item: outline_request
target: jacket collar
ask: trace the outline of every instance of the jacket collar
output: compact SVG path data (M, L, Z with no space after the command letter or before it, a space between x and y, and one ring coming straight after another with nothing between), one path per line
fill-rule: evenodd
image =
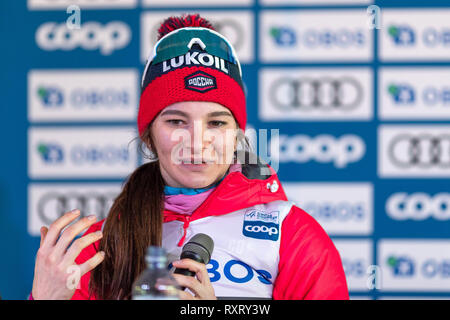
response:
M267 203L277 200L288 200L275 171L267 164L258 161L258 164L242 165L242 172L232 172L228 174L202 204L189 216L176 213L168 210L164 210L164 222L176 220L187 222L210 216L217 216L222 215L259 204ZM261 169L265 170L266 174L262 173Z

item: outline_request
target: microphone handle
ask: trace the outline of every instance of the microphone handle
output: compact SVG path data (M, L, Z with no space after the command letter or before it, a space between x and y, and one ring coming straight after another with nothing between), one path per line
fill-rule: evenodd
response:
M186 251L181 253L180 259L183 259L188 258L201 263L205 264L205 263L201 257L197 254L193 252L189 251ZM195 276L195 272L191 271L188 269L176 268L174 272L176 274L181 274L186 276L190 276L194 277ZM185 290L187 288L183 287L182 286L181 290Z

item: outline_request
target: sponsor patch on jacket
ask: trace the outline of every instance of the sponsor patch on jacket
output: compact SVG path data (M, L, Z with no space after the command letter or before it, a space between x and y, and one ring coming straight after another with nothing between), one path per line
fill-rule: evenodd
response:
M188 89L199 92L203 93L217 88L216 78L214 76L210 75L205 72L201 71L198 71L184 78L185 82L185 88Z
M243 230L243 235L249 237L259 239L277 241L279 237L279 211L274 211L270 212L260 211L255 209L251 209L246 211L244 215Z

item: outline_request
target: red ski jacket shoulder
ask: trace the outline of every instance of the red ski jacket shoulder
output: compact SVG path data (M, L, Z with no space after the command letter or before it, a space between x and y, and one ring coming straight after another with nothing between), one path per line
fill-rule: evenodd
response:
M279 272L274 286L273 299L290 300L349 300L349 295L345 275L339 253L330 238L314 218L300 208L293 206L290 212L283 222L281 235L280 252L280 259L278 268Z

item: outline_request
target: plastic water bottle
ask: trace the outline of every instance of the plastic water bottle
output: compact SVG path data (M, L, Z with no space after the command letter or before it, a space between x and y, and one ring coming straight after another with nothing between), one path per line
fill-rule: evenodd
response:
M179 300L178 291L180 288L176 281L170 273L167 267L168 263L166 252L162 247L151 246L147 249L146 258L147 267L136 280L133 285L132 294L132 300Z

